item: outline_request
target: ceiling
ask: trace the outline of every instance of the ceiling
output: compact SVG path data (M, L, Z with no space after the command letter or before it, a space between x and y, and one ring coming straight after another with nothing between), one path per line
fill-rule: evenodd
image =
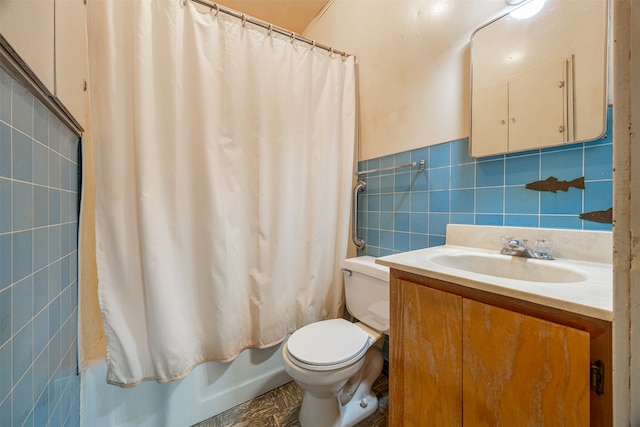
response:
M217 0L213 0L220 5L229 8L282 28L288 30L301 34L320 12L330 0Z

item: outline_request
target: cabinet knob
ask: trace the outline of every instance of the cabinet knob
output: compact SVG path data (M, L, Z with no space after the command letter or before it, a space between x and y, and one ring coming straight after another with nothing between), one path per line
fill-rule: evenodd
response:
M563 133L565 131L565 127L561 125L560 127L559 125L559 130L558 128L559 133Z
M563 88L565 84L565 82L564 81L560 81L558 84L558 88Z

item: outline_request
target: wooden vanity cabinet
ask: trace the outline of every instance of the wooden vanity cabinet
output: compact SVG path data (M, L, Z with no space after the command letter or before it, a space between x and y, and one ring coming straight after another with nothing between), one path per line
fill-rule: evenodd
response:
M512 426L521 425L550 426L612 426L611 373L611 323L499 295L494 294L391 269L390 380L390 426ZM599 359L605 364L604 393L599 395L590 389L591 367Z

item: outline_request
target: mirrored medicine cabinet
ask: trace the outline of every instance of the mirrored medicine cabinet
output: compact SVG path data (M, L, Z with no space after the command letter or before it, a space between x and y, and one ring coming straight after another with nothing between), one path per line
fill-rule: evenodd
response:
M531 0L507 14L476 30L471 39L472 68L471 73L471 122L470 151L473 158L541 148L596 139L605 132L607 99L606 93L608 0ZM528 17L516 15L536 7L540 10Z

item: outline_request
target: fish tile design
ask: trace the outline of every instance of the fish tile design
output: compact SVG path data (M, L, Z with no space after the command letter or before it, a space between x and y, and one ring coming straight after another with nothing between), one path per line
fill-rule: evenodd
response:
M551 176L545 180L537 181L526 184L525 188L532 190L539 191L549 191L555 193L559 190L562 191L567 192L570 187L581 189L585 189L584 177L577 178L571 181L560 181L555 177Z
M606 224L613 224L612 208L605 210L595 211L583 213L579 215L580 219L587 221L589 221Z

